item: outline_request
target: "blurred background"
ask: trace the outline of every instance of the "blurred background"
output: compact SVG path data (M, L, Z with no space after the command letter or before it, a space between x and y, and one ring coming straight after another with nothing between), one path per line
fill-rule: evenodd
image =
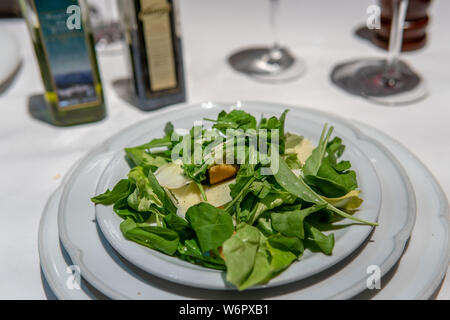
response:
M20 250L26 262L8 261L4 271L20 270L22 276L12 281L0 281L9 298L26 296L32 298L41 297L40 277L36 276L37 270L36 233L41 211L46 201L73 164L89 150L112 135L144 118L152 117L156 104L158 109L181 103L255 101L266 101L303 106L332 113L351 120L369 124L392 136L415 153L437 177L446 193L450 195L450 144L446 141L449 134L450 64L449 20L450 2L445 0L416 1L418 6L422 6L418 17L405 15L406 23L401 26L406 37L400 57L413 71L411 89L419 82L425 86L412 98L398 107L362 94L362 88L352 90L342 78L332 79L337 66L362 59L387 61L391 18L388 10L383 18L381 8L387 1L367 0L282 0L276 1L266 0L200 0L178 1L178 18L173 24L179 27L181 42L177 67L182 94L165 98L146 97L148 104L138 99L133 83L133 68L129 48L129 38L123 31L122 16L115 0L87 1L87 10L94 37L96 54L106 113L96 115L97 122L89 121L68 127L53 123L49 116L53 109L39 108L49 102L43 98L46 90L27 24L17 0L1 0L0 5L0 76L0 159L7 181L27 181L23 185L10 188L4 183L0 188L0 211L8 211L12 201L18 211L27 213L27 219L11 222L11 228L24 228L30 232L16 236L17 246L1 248L14 257L14 250ZM258 48L270 51L274 44L278 51L269 52L275 60L287 52L287 69L296 70L287 75L279 73L277 77L244 68L242 51ZM448 281L442 298L449 298ZM29 201L23 201L24 193L30 196ZM398 51L402 48L402 42L396 42Z

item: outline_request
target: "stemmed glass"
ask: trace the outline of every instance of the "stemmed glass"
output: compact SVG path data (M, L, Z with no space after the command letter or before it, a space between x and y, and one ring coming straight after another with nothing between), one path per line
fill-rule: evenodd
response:
M94 38L96 44L96 48L102 52L107 51L113 51L121 49L121 42L123 38L123 33L119 21L116 3L115 1L107 0L88 0L91 22L93 28Z
M297 79L305 73L306 67L302 60L295 57L284 47L280 46L278 34L279 18L279 10L280 0L270 0L270 21L273 43L270 47L264 47L245 49L232 54L227 60L234 69L247 75L257 80L274 83L279 82L285 82Z
M363 59L347 62L339 65L334 68L331 75L331 81L349 93L361 96L379 104L392 105L404 105L416 102L426 97L427 93L424 81L409 65L399 59L402 46L403 30L408 4L409 0L392 0L392 17L388 53L386 59Z

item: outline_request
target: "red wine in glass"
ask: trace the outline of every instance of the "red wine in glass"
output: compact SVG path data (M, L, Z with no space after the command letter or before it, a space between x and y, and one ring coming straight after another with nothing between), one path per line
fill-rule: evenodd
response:
M332 82L347 92L364 97L376 103L387 105L407 105L421 100L427 96L427 90L424 81L421 76L417 73L406 63L399 59L402 46L403 30L406 13L408 6L408 0L392 0L393 8L392 24L390 36L388 53L386 59L363 59L355 60L338 65L333 70L331 76Z

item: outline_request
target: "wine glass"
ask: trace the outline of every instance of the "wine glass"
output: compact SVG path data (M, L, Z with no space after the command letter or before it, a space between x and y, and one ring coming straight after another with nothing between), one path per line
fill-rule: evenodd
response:
M116 51L121 49L121 42L123 38L123 34L119 20L117 8L115 1L107 0L88 0L88 4L90 13L90 19L93 30L94 38L96 46L96 49L102 52Z
M409 0L392 0L392 18L388 52L386 59L363 59L355 60L338 65L334 68L331 74L331 79L333 83L350 93L364 97L376 103L387 105L405 105L419 101L427 96L427 91L424 81L421 76L414 71L407 63L399 59L402 46L403 30L408 4Z
M280 46L278 37L279 15L279 0L270 0L270 21L273 43L270 47L264 47L245 49L232 54L228 59L229 64L237 71L245 74L257 80L274 83L279 82L285 82L295 80L304 74L306 69L305 65L303 61L295 57L284 47Z

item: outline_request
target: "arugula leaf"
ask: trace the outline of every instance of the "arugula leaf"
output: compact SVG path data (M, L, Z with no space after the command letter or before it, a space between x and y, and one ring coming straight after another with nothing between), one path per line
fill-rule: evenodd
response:
M199 242L200 247L203 253L212 250L216 249L222 245L224 241L228 239L233 234L234 228L231 216L223 210L215 207L208 203L202 202L189 208L186 213L186 218L195 232Z
M164 206L161 200L151 187L149 180L145 174L142 167L137 166L129 171L128 177L136 184L136 188L133 193L128 196L128 205L135 210L140 212L147 211L151 211L151 207L154 206L161 208Z
M119 200L124 198L134 191L135 185L127 179L122 179L114 186L112 190L107 189L104 193L91 198L91 201L97 204L110 205L114 203Z
M129 149L147 149L163 147L172 147L173 145L172 136L174 132L174 128L172 123L171 122L167 122L164 129L165 136L162 138L157 138L153 139L149 142L135 147Z
M308 172L304 170L305 178L307 182L316 187L317 190L322 194L328 197L339 197L357 188L356 173L350 169L351 166L349 161L342 161L338 162L338 158L342 155L345 149L341 139L336 137L331 141L327 143L326 150L326 156L321 161L318 170L314 172Z
M131 169L128 175L130 180L136 184L135 190L128 197L128 205L133 209L140 212L150 211L161 214L172 213L176 213L177 209L163 188L159 184L152 172L148 172L147 176L142 167L138 166Z
M278 184L287 191L304 201L317 204L322 204L326 202L311 189L301 177L297 177L291 170L283 159L280 156L278 159L279 163L278 172L274 173L274 177Z
M139 212L129 207L128 204L127 198L124 198L119 200L114 204L113 209L114 212L123 219L125 219L130 218L136 222L141 223L146 221L150 218L151 212Z
M132 219L128 218L120 224L120 228L123 234L127 239L156 250L160 251L169 255L173 255L176 251L178 246L179 240L178 234L174 231L166 228L154 226L150 226L144 223L135 223Z
M340 173L334 169L330 163L328 158L325 158L316 176L308 176L308 181L311 181L312 184L316 186L319 191L324 195L328 197L338 197L342 196L358 187L356 178L356 174L354 171L350 170Z
M307 202L318 204L327 204L326 208L335 213L343 217L366 224L376 226L379 224L373 222L369 222L359 218L353 216L347 213L340 210L327 202L323 199L308 186L300 176L298 177L291 171L285 161L280 157L278 159L279 163L279 167L278 171L274 175L276 180L284 189L292 194L297 197Z
M204 120L215 122L213 128L217 129L226 134L226 129L240 129L244 130L252 129L256 129L256 119L251 115L243 110L239 110L235 109L228 113L224 111L221 111L218 116L217 120L207 119L205 118Z
M268 118L262 118L259 124L258 128L260 129L264 129L268 130L269 137L268 137L270 142L272 142L270 132L270 130L278 130L279 136L278 134L279 142L279 151L282 155L283 154L285 150L285 144L286 140L285 131L284 126L285 128L285 122L286 116L289 111L290 110L285 110L282 114L279 119L277 117L273 116L267 119Z
M317 173L322 164L322 161L325 156L328 141L330 137L333 130L333 127L328 128L328 124L325 124L319 141L319 145L312 152L312 153L307 159L302 169L305 177L307 178L310 176L316 176ZM328 129L328 133L327 130Z
M175 206L170 198L166 192L161 186L152 172L149 172L147 178L151 189L161 202L163 206L163 211L171 213L176 214L177 210L176 206Z
M145 170L149 171L154 172L160 167L167 163L166 159L164 157L156 156L150 154L144 149L138 147L136 148L125 148L126 156L133 166L142 166Z
M299 239L295 238L291 238L291 240L295 241L291 244L295 247L288 249L287 248L272 240L272 242L269 240L266 245L270 254L271 273L268 277L266 281L267 281L274 277L287 268L293 261L297 259L296 254L292 253L291 250L298 250L296 251L302 250L301 241L296 242ZM272 243L276 243L277 247L272 246ZM284 238L285 243L287 238Z
M256 179L255 171L253 165L249 164L242 164L236 176L236 181L234 184L230 184L230 196L232 197L232 201L229 202L225 208L225 211L230 212L233 207L236 203L241 201L251 190L251 186Z
M259 200L253 208L247 221L251 225L259 218L261 214L269 210L273 209L286 203L291 204L295 201L295 196L291 195L293 194L286 193L270 192L267 196Z

